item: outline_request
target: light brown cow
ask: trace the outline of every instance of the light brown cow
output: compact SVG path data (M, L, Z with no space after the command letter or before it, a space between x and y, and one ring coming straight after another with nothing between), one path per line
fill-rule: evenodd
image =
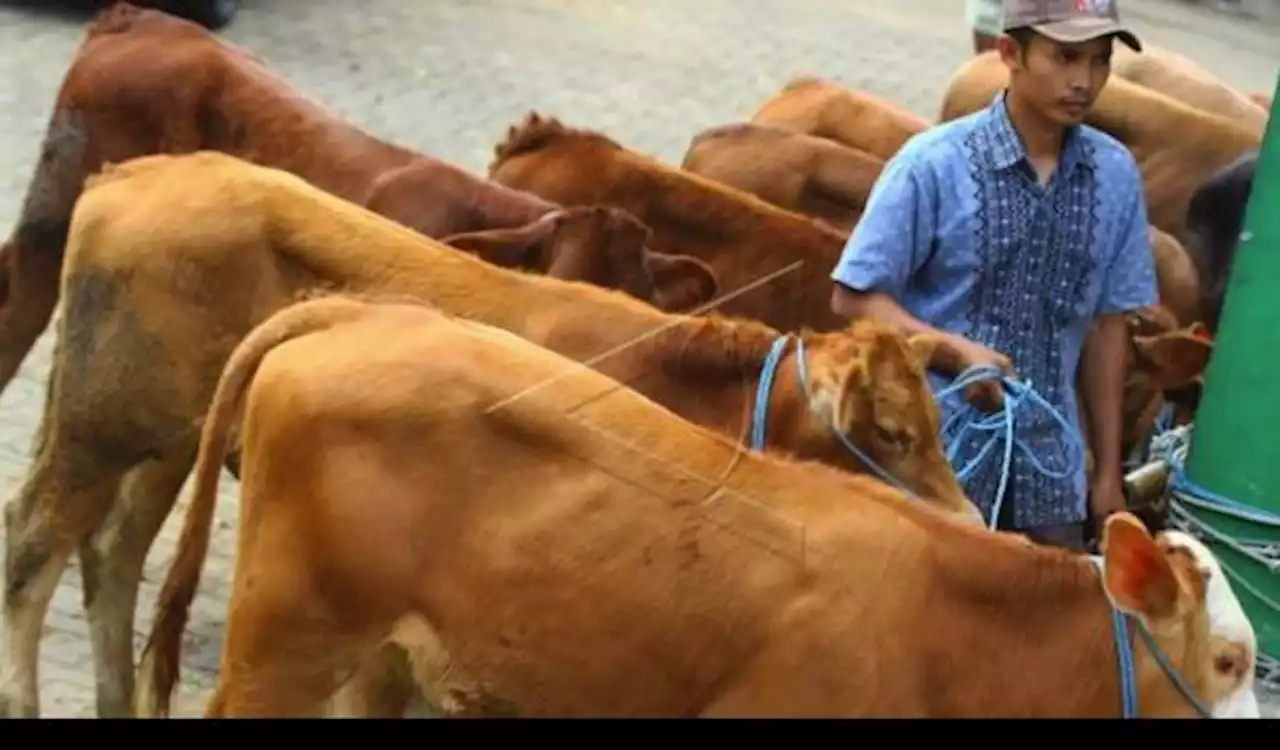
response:
M779 128L748 123L738 123L710 128L694 136L681 164L683 169L752 194L774 205L799 213L821 219L841 231L849 232L860 217L872 187L883 169L884 159L827 139Z
M1186 214L1191 195L1205 180L1246 150L1259 147L1260 135L1246 127L1187 105L1155 91L1112 76L1105 85L1086 121L1124 143L1133 153L1143 173L1150 223L1182 240ZM1009 73L995 51L975 56L962 64L948 84L939 120L948 121L986 107L1007 83Z
M847 234L809 217L780 208L750 194L638 153L595 131L572 128L532 111L522 122L509 128L507 138L497 146L488 172L493 180L567 206L602 203L621 207L653 229L652 247L660 251L689 253L711 265L722 295L748 289L718 305L724 313L755 318L783 331L795 331L805 327L830 331L846 324L830 307L831 273L847 240Z
M1213 555L1190 535L1168 531L1153 538L1134 516L1120 513L1105 522L1101 569L1084 556L1034 545L930 512L879 481L792 459L755 453L681 418L605 376L508 333L417 307L326 299L288 308L248 335L224 369L202 437L196 490L158 610L153 657L176 668L182 623L204 560L223 451L243 403L246 465L236 560L218 687L205 712L208 717L314 716L345 676L406 622L430 639L431 685L478 695L518 716L1103 717L1120 715L1121 688L1112 606L1138 620L1210 715L1259 716L1252 688L1256 635ZM1140 716L1194 717L1192 705L1131 629ZM154 692L148 702L166 704L168 692Z
M1221 116L1255 132L1261 137L1268 118L1268 111L1245 94L1237 90L1187 57L1167 49L1146 45L1140 54L1123 45L1116 45L1113 55L1111 72L1115 76L1160 92L1197 109Z
M864 91L851 89L832 81L813 76L798 76L785 85L779 93L764 103L751 117L751 123L773 126L833 140L844 145L870 153L885 161L891 158L909 138L926 129L930 124L892 102Z
M1171 312L1179 324L1187 326L1204 319L1201 304L1199 276L1194 262L1181 242L1175 237L1152 226L1148 229L1157 279L1160 304Z
M117 3L93 19L58 92L38 162L12 236L0 248L0 389L6 386L46 326L58 300L58 281L69 219L84 178L106 162L118 162L142 155L214 149L295 173L329 191L436 238L527 225L559 208L550 202L494 184L456 166L374 137L297 91L256 58L193 23L160 12ZM668 309L688 309L702 300L688 301L688 290L707 292L708 268L689 258L649 258L643 247L618 243L643 241L635 230L612 231L623 219L602 223L588 214L568 213L540 243L569 264L599 270L603 262L595 253L628 265L607 271L605 278L630 277L635 282L622 287ZM494 256L519 256L523 246L516 245ZM492 246L498 237L482 240Z
M78 543L83 566L98 685L99 714L127 713L132 696L132 624L137 582L144 557L192 465L201 421L220 370L235 345L255 325L308 290L323 287L414 296L454 314L502 327L610 375L693 421L745 440L767 357L781 332L750 320L668 314L624 294L591 285L502 269L461 253L286 173L216 152L145 157L112 167L90 179L73 215L64 278L65 305L35 460L17 495L6 507L7 581L0 716L37 713L36 658L43 617L64 565ZM802 332L789 340L765 398L765 446L856 471L868 470L847 446L852 444L933 506L979 521L941 449L938 411L924 374L925 362L956 368L928 337L905 338L899 331L868 321L829 334Z

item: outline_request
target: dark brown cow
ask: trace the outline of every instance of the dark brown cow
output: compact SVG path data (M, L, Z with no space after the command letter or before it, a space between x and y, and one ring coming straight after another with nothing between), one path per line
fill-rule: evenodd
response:
M142 155L214 149L292 172L337 195L366 206L433 238L526 225L560 208L534 196L498 186L458 167L374 137L298 92L252 55L223 41L196 24L159 12L119 2L93 19L59 90L37 165L15 231L0 249L0 388L6 386L46 325L58 300L58 280L70 216L84 178L106 162L118 162ZM657 291L633 285L625 289L667 308L690 308L689 290L708 292L708 268L688 258L647 261L642 248L620 248L610 253L636 267L609 274L657 283ZM577 244L562 254L607 252L611 242L640 237L632 230L591 238L589 228L616 226L625 220L603 223L586 214L566 214L544 243Z
M177 666L183 624L207 549L221 461L231 427L244 413L246 460L236 558L218 686L205 711L208 717L314 716L352 668L414 623L428 692L462 694L515 716L852 717L1119 717L1123 703L1113 607L1126 614L1140 717L1194 717L1195 708L1172 681L1177 675L1210 716L1259 717L1252 685L1257 636L1213 553L1193 536L1173 530L1153 536L1131 514L1119 513L1104 524L1101 566L1078 554L1034 545L930 512L878 481L775 455L748 453L597 372L509 333L423 308L328 299L303 303L272 316L238 345L220 378L202 435L194 495L143 658ZM145 693L153 708L167 704L172 680Z
M693 137L680 168L754 195L781 208L821 219L841 231L850 232L860 217L872 187L883 169L884 160L864 151L848 147L831 140L775 127L746 123L739 123L710 128Z
M831 273L846 242L847 234L815 219L779 208L750 194L637 153L599 133L567 127L558 120L531 112L497 147L489 171L493 180L564 205L610 204L625 209L653 229L652 247L665 252L688 252L712 266L722 295L740 290L798 263L797 267L718 306L724 313L753 317L785 332L802 329L833 330L846 323L830 309Z
M14 677L0 686L0 715L28 716L38 712L36 662L43 618L66 560L77 547L92 594L86 601L94 651L100 715L128 713L132 689L132 624L141 565L192 465L202 420L219 373L236 343L263 319L315 287L408 296L511 332L606 373L690 420L746 441L756 405L765 403L763 446L856 471L869 471L859 453L877 463L933 507L980 522L941 449L938 412L923 367L956 355L934 341L868 320L828 333L803 332L787 339L770 388L760 391L764 366L782 333L753 320L669 314L614 290L509 270L485 263L318 188L295 175L214 152L144 157L112 167L90 179L73 215L64 278L66 297L37 454L20 490L6 508L6 576L4 673ZM387 339L376 345L395 350L399 340Z
M851 89L832 81L813 76L798 76L785 85L781 92L763 104L750 119L755 124L774 126L831 140L876 156L885 161L891 158L909 138L926 129L930 123L891 102L867 92Z

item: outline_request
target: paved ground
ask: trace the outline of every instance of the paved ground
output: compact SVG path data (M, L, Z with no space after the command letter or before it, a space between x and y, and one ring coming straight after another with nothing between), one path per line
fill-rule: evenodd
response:
M797 71L814 71L887 96L926 117L934 118L948 75L970 53L960 0L630 0L475 0L456 2L245 0L243 12L224 36L264 56L298 86L374 132L480 171L505 129L531 107L606 132L635 148L678 163L690 137L704 127L743 118ZM85 13L50 11L45 3L29 2L30 7L0 6L0 232L14 221L56 89L81 32ZM1127 0L1125 10L1147 40L1188 54L1215 73L1245 90L1273 90L1277 76L1276 29L1233 20L1172 0ZM42 710L49 716L91 716L93 701L87 636L80 606L80 576L72 569L64 579L47 625L42 664ZM234 524L234 480L226 476L219 531L193 617L185 667L184 703L198 708L216 669ZM0 401L0 499L7 499L25 471L47 371L50 339L47 335ZM150 557L140 610L139 639L149 626L152 598L168 564L181 517L175 513Z

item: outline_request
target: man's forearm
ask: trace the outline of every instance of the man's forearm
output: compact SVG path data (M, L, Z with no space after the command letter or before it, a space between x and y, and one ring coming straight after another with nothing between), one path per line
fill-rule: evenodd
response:
M832 302L833 311L845 318L873 317L899 327L909 335L922 334L937 338L948 345L934 348L929 368L936 371L954 375L964 368L957 354L957 346L965 343L963 338L949 332L941 330L918 319L907 311L889 295L881 293L859 293L837 286Z
M891 296L881 293L858 293L838 288L834 294L832 306L834 312L846 318L874 317L900 327L909 334L927 334L946 338L950 338L949 334L919 320L904 309Z
M1089 442L1093 453L1095 476L1111 477L1119 475L1122 460L1121 451L1123 390L1126 371L1128 336L1125 318L1121 315L1101 317L1087 339L1084 361L1085 391L1084 396L1092 433Z

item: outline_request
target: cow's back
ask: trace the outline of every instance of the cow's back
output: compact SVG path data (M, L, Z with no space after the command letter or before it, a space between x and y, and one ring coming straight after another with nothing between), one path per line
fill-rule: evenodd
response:
M685 421L610 379L505 332L428 312L415 321L403 316L287 343L265 358L246 407L245 516L254 517L256 497L285 506L299 545L324 544L326 567L317 587L340 601L361 603L351 616L399 618L407 601L424 613L448 613L432 623L463 680L478 682L528 715L694 715L726 680L772 641L786 636L772 628L809 586L804 551L816 545L818 565L830 564L821 550L830 515L846 511L854 496L832 497L837 486L890 497L892 489L814 466L779 466ZM816 657L821 640L809 638L805 652ZM805 504L794 497L798 485L811 497Z
M1150 47L1138 54L1120 44L1116 49L1112 64L1112 75L1152 89L1201 110L1221 116L1256 132L1260 137L1266 125L1267 113L1259 104L1211 74L1186 57L1165 49Z

